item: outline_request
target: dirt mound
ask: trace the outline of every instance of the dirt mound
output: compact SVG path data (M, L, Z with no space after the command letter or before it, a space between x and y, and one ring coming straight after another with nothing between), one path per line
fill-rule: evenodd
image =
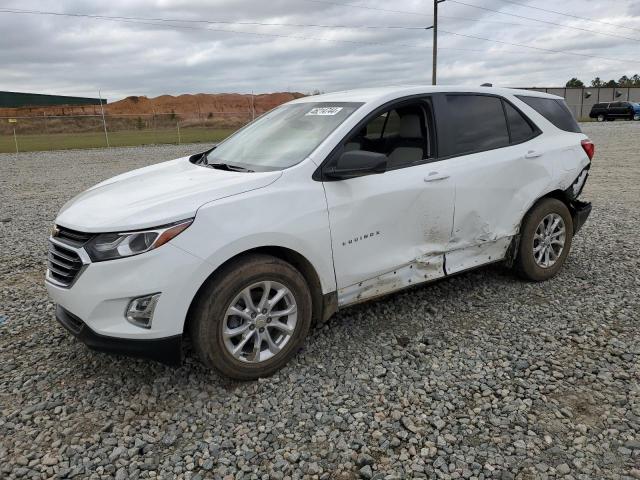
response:
M164 95L153 98L149 98L145 96L130 96L105 106L105 114L110 115L179 114L181 118L198 117L204 117L217 112L250 114L252 105L256 114L260 114L286 102L304 96L299 93L280 92L254 95L248 94L232 94L228 93L214 94L187 94L176 96ZM81 106L58 106L11 108L0 109L0 117L19 116L52 116L93 115L101 113L99 105L85 105Z
M297 93L276 93L255 95L245 94L186 94L177 96L165 95L149 99L147 96L129 97L106 106L109 114L136 114L173 113L183 115L195 114L206 115L212 112L244 112L251 111L252 103L256 113L261 113L281 104L303 96Z

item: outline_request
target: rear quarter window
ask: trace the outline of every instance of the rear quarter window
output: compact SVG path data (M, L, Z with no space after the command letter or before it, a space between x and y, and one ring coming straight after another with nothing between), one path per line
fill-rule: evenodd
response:
M510 132L511 143L521 143L531 138L536 135L536 130L526 118L508 102L503 102Z
M582 133L579 126L563 100L550 98L533 97L521 95L516 96L544 117L551 123L558 128L564 131L576 133Z

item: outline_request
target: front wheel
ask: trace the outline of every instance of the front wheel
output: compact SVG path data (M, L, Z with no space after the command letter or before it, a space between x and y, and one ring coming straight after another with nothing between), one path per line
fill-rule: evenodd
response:
M516 262L517 271L523 278L533 281L541 281L549 279L556 275L564 263L571 247L573 232L572 217L566 205L559 200L552 198L546 198L537 203L523 220L518 255Z
M311 325L312 308L310 291L302 274L291 265L273 256L257 254L238 259L225 266L203 287L192 313L191 337L196 351L205 365L215 368L227 376L239 380L250 380L271 375L284 366L302 345Z
M606 118L605 115L601 114L598 114L596 118L598 122L602 122L605 121Z

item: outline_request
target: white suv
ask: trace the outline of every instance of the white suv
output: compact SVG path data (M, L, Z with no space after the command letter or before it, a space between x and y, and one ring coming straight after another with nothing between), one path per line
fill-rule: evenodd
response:
M537 281L553 278L567 258L573 237L592 210L590 204L577 200L586 180L595 147L581 131L561 98L539 92L492 88L410 86L349 91L298 99L272 110L206 152L132 171L100 183L63 206L50 239L46 284L60 323L91 348L125 353L175 364L182 360L182 335L189 334L202 362L233 378L250 379L268 375L282 367L300 348L312 324L326 321L337 309L494 262L507 261L526 279Z

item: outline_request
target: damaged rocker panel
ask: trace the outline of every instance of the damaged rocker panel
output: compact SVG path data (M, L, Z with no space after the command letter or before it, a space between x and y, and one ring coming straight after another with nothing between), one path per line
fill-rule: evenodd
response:
M486 241L469 247L452 250L445 254L446 260L446 274L449 275L505 259L510 246L513 242L514 235L504 236L493 241Z
M378 276L343 288L338 291L338 303L340 307L382 296L410 286L435 280L444 277L444 258L442 254L430 256L420 256L414 261Z
M378 276L338 290L338 308L361 302L392 293L396 291L416 285L429 282L483 265L496 262L504 259L514 236L508 236L498 240L467 248L452 251L445 254L429 255L420 256L414 261Z

